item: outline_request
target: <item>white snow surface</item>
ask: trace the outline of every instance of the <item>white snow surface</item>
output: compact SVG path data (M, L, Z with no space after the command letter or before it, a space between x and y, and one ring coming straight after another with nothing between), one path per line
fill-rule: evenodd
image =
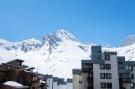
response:
M23 85L14 81L8 81L3 84L5 85L17 87L23 87Z
M25 40L21 42L11 42L0 39L0 63L6 62L17 58L22 59L25 61L24 64L27 65L35 67L36 69L35 71L46 74L52 74L56 77L67 78L72 78L72 69L75 68L81 68L81 60L86 59L90 59L91 49L90 49L92 45L96 45L92 43L88 44L80 42L78 39L76 39L74 35L62 29L63 30L59 30L52 34L49 34L43 37L42 40L31 39ZM134 44L127 46L115 48L112 48L104 47L103 50L112 51L117 51L119 56L125 56L126 58L126 60L135 60L135 42Z
M40 80L40 83L42 83L46 84L46 82L42 80Z

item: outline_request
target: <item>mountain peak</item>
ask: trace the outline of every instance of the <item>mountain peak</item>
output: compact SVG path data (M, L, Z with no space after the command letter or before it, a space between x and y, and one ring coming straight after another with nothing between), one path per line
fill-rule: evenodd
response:
M45 42L46 41L50 41L55 43L56 42L69 41L78 41L76 38L73 34L69 32L64 29L59 29L61 30L58 30L52 34L49 34L43 37L42 41Z
M63 40L66 40L77 41L76 37L71 33L64 29L59 29L61 30L58 30L54 33L55 37L60 38Z

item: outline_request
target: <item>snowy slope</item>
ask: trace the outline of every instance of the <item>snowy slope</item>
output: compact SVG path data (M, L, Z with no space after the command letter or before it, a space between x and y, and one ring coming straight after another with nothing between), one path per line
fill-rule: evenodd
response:
M48 74L52 74L55 76L66 78L68 77L72 77L72 69L75 68L80 68L81 66L81 60L84 59L91 59L89 58L90 54L90 49L91 45L96 45L94 44L85 44L79 41L74 35L70 33L65 30L59 30L55 32L56 33L45 35L47 36L42 37L42 40L30 39L19 42L10 42L0 39L0 63L6 62L17 58L23 59L27 65L32 66L33 66L37 69L35 70L45 74L48 73ZM104 48L104 50L108 50L117 51L118 53L118 55L125 55L128 61L129 59L134 61L135 55L135 44L131 44L133 45L123 47L115 48Z
M126 39L126 41L125 39L121 46L127 46L132 44L135 43L135 35L129 35Z
M104 50L111 51L116 51L118 54L118 56L125 56L126 60L130 60L128 61L133 60L135 61L135 43L133 43L130 45L116 48L104 48Z

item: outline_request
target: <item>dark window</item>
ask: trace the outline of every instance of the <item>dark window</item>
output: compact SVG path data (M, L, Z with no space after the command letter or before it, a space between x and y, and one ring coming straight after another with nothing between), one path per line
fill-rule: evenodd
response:
M106 83L105 82L101 82L100 86L102 87L100 88L106 88Z
M101 88L113 89L112 88L112 83L101 82L100 84Z
M110 70L111 68L111 64L106 64L106 70Z
M112 77L111 73L106 73L106 79L111 79Z
M133 71L133 66L128 66L128 69L132 71Z
M106 75L105 77L105 73L100 73L100 79L105 79Z
M79 81L79 83L82 83L82 81Z
M122 62L118 62L120 64L124 64Z
M100 64L100 69L103 69L101 70L105 69L105 64Z
M106 69L107 70L111 70L111 64L100 64L100 69L102 70Z
M110 60L110 55L105 55L105 60L108 61Z
M108 89L112 88L112 83L107 83L107 88L110 88Z
M101 51L97 51L97 53L101 53Z
M134 79L134 74L131 74L131 79Z
M100 73L100 79L112 79L112 77L111 73Z

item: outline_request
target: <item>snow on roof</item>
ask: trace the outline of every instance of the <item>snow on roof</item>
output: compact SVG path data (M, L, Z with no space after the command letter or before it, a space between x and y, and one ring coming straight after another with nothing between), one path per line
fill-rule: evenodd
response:
M4 84L5 85L17 88L21 88L21 89L25 88L25 89L30 87L26 86L24 86L21 84L14 81L8 81L2 84Z
M4 83L4 85L13 86L20 87L24 86L23 85L14 81L8 81Z
M44 83L45 85L46 82L42 80L40 80L40 83Z

